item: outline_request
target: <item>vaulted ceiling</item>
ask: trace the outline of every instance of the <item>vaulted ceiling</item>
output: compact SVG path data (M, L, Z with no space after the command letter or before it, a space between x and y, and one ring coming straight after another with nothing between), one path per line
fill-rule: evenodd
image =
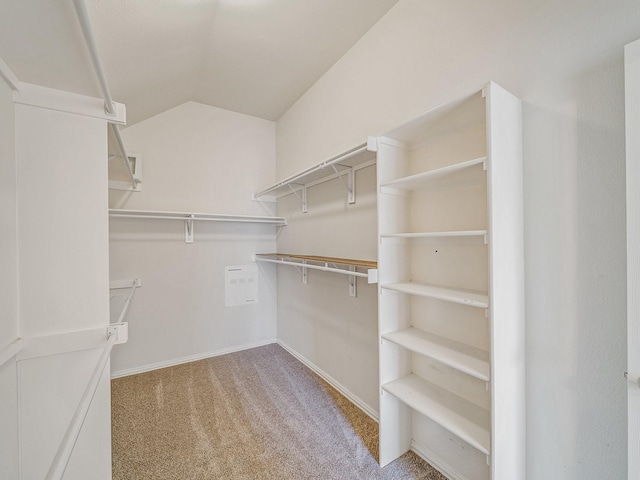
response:
M132 124L190 100L272 120L276 120L382 17L399 0L85 0L89 13L113 98L127 105L128 123ZM71 0L0 0L0 55L21 81L94 96L100 95Z

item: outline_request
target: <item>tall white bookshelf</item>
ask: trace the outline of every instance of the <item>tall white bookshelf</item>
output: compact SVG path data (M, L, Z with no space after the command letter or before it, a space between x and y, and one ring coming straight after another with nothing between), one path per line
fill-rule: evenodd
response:
M479 91L435 109L378 139L379 291L380 377L380 464L382 467L412 448L453 480L509 480L524 477L525 451L523 222L521 101L492 82Z

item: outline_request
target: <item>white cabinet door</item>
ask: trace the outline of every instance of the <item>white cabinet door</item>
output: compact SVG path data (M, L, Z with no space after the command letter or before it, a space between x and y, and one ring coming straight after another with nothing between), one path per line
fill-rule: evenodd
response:
M640 480L640 280L640 40L625 46L625 82L626 142L627 213L627 313L628 329L627 333L628 351L628 476L628 480Z

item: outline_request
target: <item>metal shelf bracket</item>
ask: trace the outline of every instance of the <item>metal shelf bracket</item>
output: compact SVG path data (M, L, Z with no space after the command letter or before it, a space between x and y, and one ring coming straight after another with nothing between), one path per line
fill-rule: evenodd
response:
M353 275L348 275L349 289L349 295L352 297L357 297L357 277ZM356 267L352 265L350 266L349 267L349 271L355 272L356 271Z
M194 216L195 215L191 214L189 219L185 219L185 243L188 244L192 244L194 240Z
M347 179L345 184L347 191L347 196L348 204L356 204L355 187L355 175L353 167L344 167L347 172ZM342 182L345 183L343 177L342 179L344 170L342 172L337 169L335 165L331 165L331 166L335 173Z

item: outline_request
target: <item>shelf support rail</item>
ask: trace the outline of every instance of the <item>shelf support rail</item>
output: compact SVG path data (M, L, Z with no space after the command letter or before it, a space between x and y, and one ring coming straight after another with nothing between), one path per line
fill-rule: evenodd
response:
M114 345L119 336L114 333L108 333L108 338L101 355L86 387L59 446L44 480L62 480L69 461L75 447L76 442L81 431L88 412Z
M105 103L105 112L111 116L115 115L115 104L111 96L105 73L98 51L94 33L90 21L84 0L74 0L74 5L75 9L85 41L94 69L98 82L102 91ZM114 123L108 123L110 127L120 151L120 156L123 160L127 169L134 190L136 190L139 180L134 177L133 171L121 137L119 127Z

